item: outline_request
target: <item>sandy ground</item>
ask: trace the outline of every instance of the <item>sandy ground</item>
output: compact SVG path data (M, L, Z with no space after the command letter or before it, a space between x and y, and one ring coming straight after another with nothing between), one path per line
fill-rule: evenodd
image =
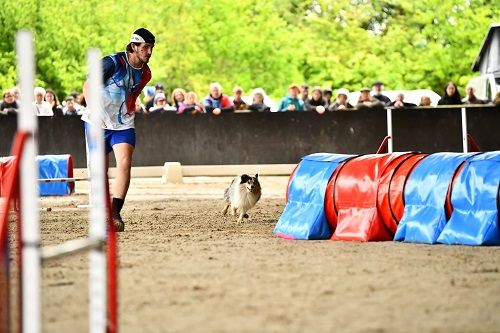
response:
M193 178L183 185L163 185L160 179L133 179L123 214L127 230L119 236L119 321L121 332L500 332L500 248L402 244L394 242L360 243L321 241L290 241L274 238L272 231L284 207L284 193L287 177L261 177L263 197L250 214L250 219L242 224L220 214L222 193L230 178ZM87 256L83 254L47 263L43 270L43 332L88 332ZM42 198L40 204L53 210L41 213L43 245L53 244L72 238L84 237L87 232L87 211L75 208L76 204L87 203L86 183L78 183L76 195L60 198Z

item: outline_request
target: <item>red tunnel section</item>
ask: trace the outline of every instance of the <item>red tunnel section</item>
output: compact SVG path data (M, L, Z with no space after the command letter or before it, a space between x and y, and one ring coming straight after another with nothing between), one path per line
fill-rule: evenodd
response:
M379 206L379 210L382 211L384 221L386 225L391 231L394 234L401 219L402 219L404 211L404 190L408 177L419 162L428 155L426 154L412 154L398 164L389 171L390 177L385 178L386 185L382 187L387 189L387 192L383 192L379 190L379 202L382 201L386 204Z
M407 178L417 163L427 155L416 153L393 153L391 154L377 154L360 156L349 160L337 168L330 180L326 190L325 203L325 210L328 221L334 230L332 240L367 241L379 241L392 240L404 210L404 187Z

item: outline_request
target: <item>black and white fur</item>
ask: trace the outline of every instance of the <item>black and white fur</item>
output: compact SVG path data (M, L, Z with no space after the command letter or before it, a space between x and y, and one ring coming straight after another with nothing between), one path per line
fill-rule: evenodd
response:
M257 203L261 196L261 187L258 178L258 173L254 177L244 174L235 178L234 178L229 187L224 192L225 206L221 213L225 216L230 206L232 215L238 214L237 222L242 222L243 218L249 218L247 213Z

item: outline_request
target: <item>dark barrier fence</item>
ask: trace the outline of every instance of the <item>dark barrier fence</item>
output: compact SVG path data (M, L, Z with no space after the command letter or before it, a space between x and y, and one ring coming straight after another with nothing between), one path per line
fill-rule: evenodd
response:
M224 114L220 116L206 115L184 115L166 114L136 115L137 143L133 166L145 166L162 165L167 161L178 161L185 165L216 164L256 164L297 163L303 155L318 152L326 152L350 154L374 153L387 132L386 111L364 110L360 111L327 113L322 115L304 112ZM394 151L421 151L430 153L441 151L462 151L461 108L449 109L424 109L392 110ZM86 166L84 130L80 117L39 117L39 154L72 154L76 168ZM468 130L483 150L500 150L500 108L484 107L467 109ZM16 115L0 116L0 156L8 156L16 126Z

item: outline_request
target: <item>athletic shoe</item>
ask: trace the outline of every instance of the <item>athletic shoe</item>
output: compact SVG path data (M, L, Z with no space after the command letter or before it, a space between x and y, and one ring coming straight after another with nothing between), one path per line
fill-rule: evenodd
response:
M114 213L113 216L113 227L116 232L123 232L125 227L125 225L119 213Z

